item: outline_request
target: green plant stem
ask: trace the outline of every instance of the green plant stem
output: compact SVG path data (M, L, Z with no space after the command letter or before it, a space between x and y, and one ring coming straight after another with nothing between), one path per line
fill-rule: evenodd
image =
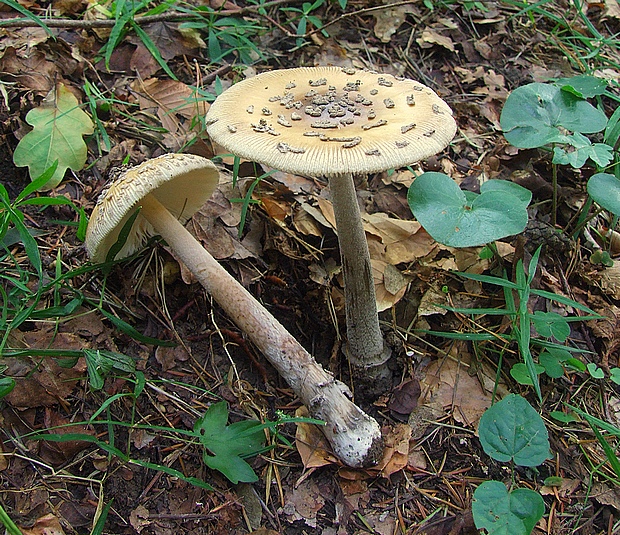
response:
M300 0L272 0L260 5L251 5L235 10L225 10L206 12L199 11L190 13L175 11L170 11L154 15L137 16L132 19L134 23L141 25L157 22L184 21L198 19L203 15L216 14L222 16L240 16L244 14L257 12L261 9L282 5L299 3ZM114 19L92 20L56 19L41 19L47 27L62 28L82 28L86 29L97 28L110 28L114 27L117 21ZM7 26L16 28L23 27L33 27L39 25L35 20L20 18L12 18L10 19L4 19L0 24L0 26Z
M557 201L558 197L557 170L557 165L552 163L552 222L552 226L555 227L557 222Z
M18 527L12 520L6 512L0 503L0 521L5 527L9 535L23 535L21 531Z

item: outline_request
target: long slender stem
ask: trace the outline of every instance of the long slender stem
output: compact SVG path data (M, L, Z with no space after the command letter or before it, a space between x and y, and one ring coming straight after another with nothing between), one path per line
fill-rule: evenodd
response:
M349 466L368 466L375 463L382 449L381 433L377 422L362 411L347 397L348 388L323 369L303 347L239 282L234 279L151 194L142 201L141 215L149 221L157 233L161 235L199 281L226 313L259 349L287 382L307 407L313 417L325 420L327 424L323 430L337 456Z
M375 366L384 362L384 344L379 325L373 276L368 245L363 227L352 174L331 177L329 181L339 241L343 269L349 360L355 365L362 367Z

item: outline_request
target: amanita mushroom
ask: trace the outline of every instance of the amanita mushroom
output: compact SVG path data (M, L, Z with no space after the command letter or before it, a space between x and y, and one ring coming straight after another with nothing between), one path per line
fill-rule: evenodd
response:
M294 174L327 178L330 186L343 267L348 346L347 354L359 377L364 379L380 393L385 386L387 352L379 326L371 264L353 181L354 175L374 173L411 164L435 154L446 147L457 131L450 107L429 88L415 81L369 71L332 67L305 67L264 73L235 84L218 96L207 114L207 130L212 140L233 154Z
M335 453L345 464L355 467L368 466L377 462L382 450L381 433L377 422L351 402L349 389L324 370L289 332L238 282L202 247L183 225L208 198L217 186L219 174L214 164L208 160L194 155L168 154L145 162L122 173L100 197L91 216L86 235L86 247L93 261L103 262L127 220L140 208L126 243L115 258L122 258L139 249L149 236L160 235L226 313L266 357L308 408L312 416L328 422L323 430Z

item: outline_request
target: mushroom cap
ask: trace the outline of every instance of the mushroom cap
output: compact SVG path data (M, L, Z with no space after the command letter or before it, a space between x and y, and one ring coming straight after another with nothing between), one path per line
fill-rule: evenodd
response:
M287 172L308 176L331 176L350 173L355 174L373 173L409 165L437 153L446 147L456 132L456 124L450 108L433 90L416 81L368 71L325 66L321 67L304 67L266 72L237 83L218 96L207 113L207 130L211 139L235 155Z
M86 232L85 243L90 258L95 262L104 262L109 250L117 241L121 230L143 198L151 194L173 214L183 225L203 205L217 187L219 180L219 173L215 165L208 159L190 154L167 154L146 161L121 173L101 194L92 213ZM117 259L129 256L143 247L144 243L155 234L153 226L139 213L123 247L116 255Z

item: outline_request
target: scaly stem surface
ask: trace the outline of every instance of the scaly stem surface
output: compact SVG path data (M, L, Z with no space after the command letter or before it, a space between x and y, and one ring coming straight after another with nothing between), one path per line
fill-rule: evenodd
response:
M385 349L385 345L379 324L373 275L367 240L363 226L352 173L330 177L329 182L337 228L343 273L347 330L347 356L354 367L367 369L373 383L379 377L387 378L388 372L386 362L389 357L389 351ZM380 381L375 384L377 390L385 387L386 383Z
M382 450L382 441L380 429L376 421L367 415L349 399L350 392L346 386L324 370L304 348L237 280L233 278L157 200L152 194L143 199L141 213L164 239L213 298L265 356L308 408L312 416L327 421L323 431L337 456L347 465L357 467L375 464Z

